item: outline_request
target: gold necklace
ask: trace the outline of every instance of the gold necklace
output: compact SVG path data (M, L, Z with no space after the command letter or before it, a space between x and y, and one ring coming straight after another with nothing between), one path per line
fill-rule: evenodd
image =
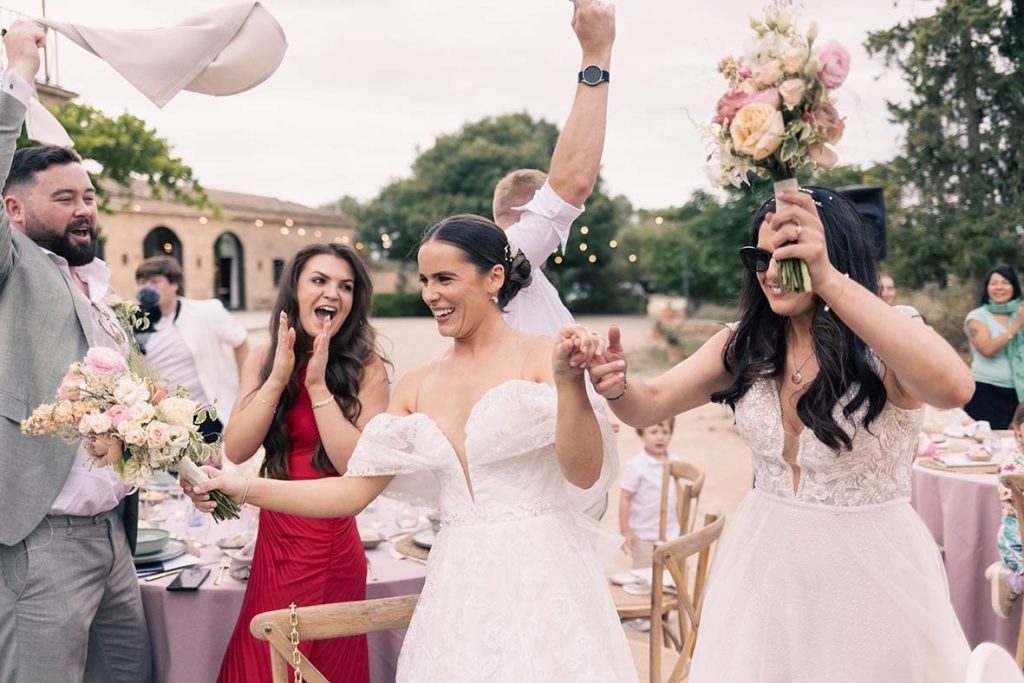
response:
M803 368L807 363L814 355L813 347L811 352L808 356L796 369L791 375L790 378L793 383L798 385L802 384L803 378L801 372Z

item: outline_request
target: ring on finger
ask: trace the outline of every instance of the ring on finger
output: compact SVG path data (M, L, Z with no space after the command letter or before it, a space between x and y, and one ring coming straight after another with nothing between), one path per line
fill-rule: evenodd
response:
M802 234L803 228L802 226L798 225L796 227L796 232L798 239L801 234Z

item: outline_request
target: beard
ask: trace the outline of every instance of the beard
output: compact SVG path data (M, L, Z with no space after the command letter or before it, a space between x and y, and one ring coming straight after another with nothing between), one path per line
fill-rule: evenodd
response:
M95 259L99 244L95 225L90 218L78 218L69 222L61 232L57 232L32 215L26 215L24 226L25 234L29 237L39 246L45 248L63 258L67 261L70 267L77 267L87 265ZM88 229L90 239L87 245L77 244L72 237L72 231L79 230L84 227Z

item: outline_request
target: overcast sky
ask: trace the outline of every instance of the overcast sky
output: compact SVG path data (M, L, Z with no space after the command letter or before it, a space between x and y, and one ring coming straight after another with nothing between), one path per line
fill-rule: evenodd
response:
M569 110L579 64L579 48L570 27L571 3L564 0L265 0L264 4L283 26L290 45L278 73L252 91L231 97L215 98L184 92L159 110L102 61L61 38L59 84L81 95L80 100L115 116L125 110L144 119L168 140L208 187L262 194L319 206L346 193L367 200L391 179L406 176L418 149L428 149L435 137L481 117L523 110L561 124ZM703 122L709 119L724 85L714 66L723 55L741 53L750 15L761 15L762 0L621 0L616 4L618 27L613 61L608 132L603 171L609 193L626 195L639 207L661 207L684 202L693 190L709 187L703 173L705 145L686 113ZM848 127L838 150L842 162L865 163L890 158L898 148L900 131L888 123L884 100L906 97L904 82L865 55L862 45L868 31L886 28L909 17L933 12L937 2L921 0L807 1L803 6L803 26L812 18L818 20L820 40L838 39L854 54L851 77L836 94ZM48 0L50 18L112 28L146 28L174 24L189 15L223 3L190 0ZM35 15L41 10L39 0L0 0L2 6Z

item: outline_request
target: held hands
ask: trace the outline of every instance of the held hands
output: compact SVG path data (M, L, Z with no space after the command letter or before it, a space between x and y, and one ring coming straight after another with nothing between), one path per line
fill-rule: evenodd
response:
M574 11L571 23L573 29L577 36L584 55L584 61L607 68L615 35L615 7L600 0L574 0Z
M281 392L288 384L295 366L294 346L296 337L295 329L290 327L287 314L282 312L280 316L274 360L268 382L273 384L275 391Z
M816 291L829 280L836 277L844 277L832 265L828 257L824 228L811 195L800 191L789 191L781 194L781 199L790 204L776 213L767 213L763 224L775 232L772 237L773 260L800 259L805 262L810 273L813 287Z
M613 325L609 328L608 337L608 342L602 353L589 368L591 382L598 394L606 398L616 398L622 395L625 390L628 362L621 344L621 335L618 327Z
M560 330L558 341L554 347L552 363L553 370L556 381L564 379L573 379L581 377L586 369L595 358L600 356L605 348L601 339L581 325L567 325Z
M13 70L29 84L33 83L40 66L40 60L39 49L44 46L46 33L46 29L35 21L17 20L11 25L3 39L4 47L8 60L9 68Z

